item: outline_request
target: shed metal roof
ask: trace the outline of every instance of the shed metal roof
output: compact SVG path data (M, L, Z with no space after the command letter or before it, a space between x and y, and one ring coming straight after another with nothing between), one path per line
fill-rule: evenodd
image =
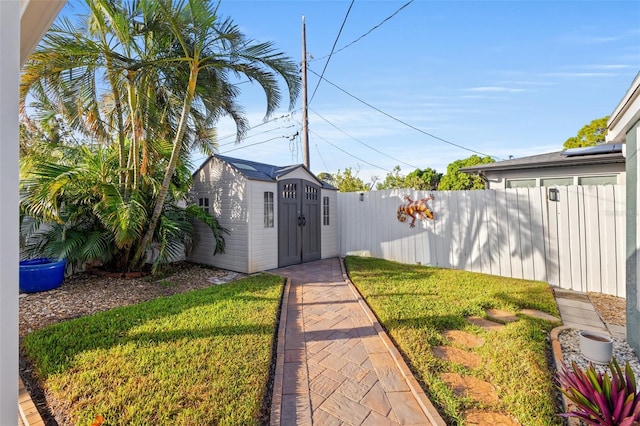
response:
M320 183L324 189L338 190L335 187L319 179L302 164L283 166L278 166L247 160L241 159L215 154L207 159L194 174L194 175L208 162L215 157L235 168L239 173L248 179L271 182L277 182L279 178L299 168L304 169Z

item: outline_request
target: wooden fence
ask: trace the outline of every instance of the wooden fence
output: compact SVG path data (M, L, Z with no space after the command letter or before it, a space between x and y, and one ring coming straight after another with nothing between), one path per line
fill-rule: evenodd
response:
M413 263L465 270L503 276L545 281L555 286L584 292L591 291L625 297L625 186L578 186L558 187L558 201L549 201L546 187L497 190L456 191L432 191L435 199L427 203L435 214L435 220L417 220L414 228L409 227L410 219L402 224L396 216L398 206L404 203L405 194L416 200L426 197L432 192L407 190L393 190L358 193L338 193L339 230L341 255L354 254L371 256L406 263Z

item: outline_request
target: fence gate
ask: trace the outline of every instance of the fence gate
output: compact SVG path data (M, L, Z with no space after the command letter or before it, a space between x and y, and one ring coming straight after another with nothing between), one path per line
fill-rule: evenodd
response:
M280 267L321 259L320 202L320 187L312 182L299 179L288 179L278 182L278 263Z

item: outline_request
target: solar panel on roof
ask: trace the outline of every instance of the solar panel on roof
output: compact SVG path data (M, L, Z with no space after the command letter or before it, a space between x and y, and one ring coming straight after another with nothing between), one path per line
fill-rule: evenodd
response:
M234 162L233 161L232 165L239 169L251 171L258 171L258 170L254 168L254 167L244 163Z
M622 144L618 143L614 144L602 144L588 147L574 148L568 149L562 152L562 155L569 157L599 154L615 153L622 152Z

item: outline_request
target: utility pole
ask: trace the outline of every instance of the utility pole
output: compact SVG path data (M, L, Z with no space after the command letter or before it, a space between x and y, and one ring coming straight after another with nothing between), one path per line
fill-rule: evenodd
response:
M302 137L303 159L303 163L309 170L310 168L308 132L308 119L307 84L307 65L306 42L306 30L305 17L302 15Z

